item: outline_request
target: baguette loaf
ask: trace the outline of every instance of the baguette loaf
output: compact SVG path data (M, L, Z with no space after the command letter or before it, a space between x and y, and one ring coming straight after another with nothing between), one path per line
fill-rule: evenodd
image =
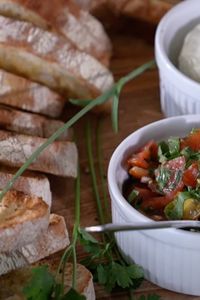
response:
M58 120L54 120L38 115L20 111L15 109L10 108L2 105L0 105L0 129L5 129L14 132L28 135L41 137L46 138L50 137L57 129L64 125L64 123ZM72 129L65 131L57 140L71 140L72 134Z
M34 170L45 172L60 176L67 176L76 177L77 173L77 150L76 146L73 142L61 141L56 141L50 145L46 151L43 151L39 156L29 167L29 169ZM19 167L26 162L26 161L36 149L44 143L47 139L12 133L6 131L0 130L0 164L12 167Z
M68 97L75 97L89 99L97 96L111 87L113 83L113 78L110 72L96 60L87 54L77 50L68 42L60 36L43 30L28 23L14 20L0 16L0 67L5 70L22 76L47 86Z
M34 263L48 256L65 248L69 245L69 240L68 233L65 222L63 217L51 213L50 218L50 222L47 231L38 236L31 244L25 245L19 250L25 258L28 264ZM0 259L0 275L4 275L3 271L7 273L13 270L13 264L10 264L9 261L3 261L2 263Z
M30 281L31 275L31 268L27 268L12 272L6 275L0 276L0 287L1 285L0 294L0 300L15 300L13 299L20 300L25 300L25 297L22 292L23 287ZM87 300L95 300L95 294L92 275L83 265L77 264L77 281L76 290L85 296ZM73 265L67 262L64 280L66 290L70 289L72 282L72 273ZM54 274L56 271L58 266L58 262L55 263L51 262L45 261L42 263L48 263L50 269Z
M38 235L47 230L49 222L49 207L42 199L35 196L29 196L18 191L9 191L4 197L0 203L0 252L9 252L13 250L17 249L28 243L31 243Z
M48 30L50 23L54 28L54 29L62 34L78 49L87 53L101 61L104 65L109 65L109 62L111 54L111 43L100 22L98 21L86 11L82 10L71 0L51 0L51 5L49 5L49 0L0 0L0 14L9 17L30 22L43 29Z
M25 171L17 180L13 185L13 189L17 190L29 195L34 195L43 199L43 201L47 203L50 208L51 206L52 200L52 196L50 188L50 184L48 179L45 175L38 173L37 173L30 171ZM4 166L0 166L0 190L2 190L10 180L11 180L13 176L17 171L17 169L12 168Z
M27 79L13 74L2 70L0 70L0 87L1 85L0 94L0 103L4 104L21 109L27 111L34 112L46 115L52 117L59 117L64 107L65 101L61 96L52 91L46 87L33 82Z

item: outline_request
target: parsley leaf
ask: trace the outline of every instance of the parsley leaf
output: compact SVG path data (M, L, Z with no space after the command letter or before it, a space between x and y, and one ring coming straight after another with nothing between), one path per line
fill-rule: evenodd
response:
M184 203L187 199L191 198L191 193L189 192L179 192L174 200L167 205L164 210L165 216L169 219L174 220L178 220L182 219L183 215Z
M131 288L134 284L134 280L138 280L143 279L143 271L141 267L135 264L131 265L122 265L118 262L112 261L111 263L107 264L101 264L97 266L97 275L98 281L100 284L104 284L106 288L106 290L111 291L116 287L127 288Z
M163 192L163 190L166 186L168 183L171 176L171 171L163 166L162 166L158 169L158 173L156 177L156 181L158 185L158 188L160 192Z
M32 278L28 285L22 290L24 294L28 300L36 300L34 299L41 300L49 300L55 283L53 275L51 275L48 271L48 267L46 266L43 266L32 269Z
M158 145L158 154L159 162L161 163L166 162L166 161L174 158L180 155L180 139L176 137L172 137L165 141L161 141Z

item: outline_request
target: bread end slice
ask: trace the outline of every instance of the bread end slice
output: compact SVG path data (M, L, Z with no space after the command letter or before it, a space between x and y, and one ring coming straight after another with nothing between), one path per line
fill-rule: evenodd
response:
M21 247L25 244L32 242L39 234L47 229L49 222L49 206L40 198L32 195L32 196L27 195L21 192L12 190L6 193L6 194L0 203L0 252L9 252L13 250L17 249Z

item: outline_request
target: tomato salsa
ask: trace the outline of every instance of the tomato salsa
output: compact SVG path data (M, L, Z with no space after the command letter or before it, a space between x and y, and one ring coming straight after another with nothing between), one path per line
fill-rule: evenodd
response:
M127 161L129 177L123 187L123 193L126 199L138 210L149 217L155 220L164 220L168 219L175 220L188 219L192 220L196 219L200 219L200 129L193 129L185 138L171 137L166 141L156 142L152 140L130 156Z

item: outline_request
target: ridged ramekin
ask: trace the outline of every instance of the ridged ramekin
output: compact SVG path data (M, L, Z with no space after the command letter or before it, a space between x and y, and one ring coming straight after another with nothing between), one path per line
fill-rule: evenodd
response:
M185 1L172 8L161 20L157 28L155 40L155 55L157 64L159 69L160 83L161 109L166 117L187 114L193 114L200 113L200 84L189 78L179 71L177 67L178 63L178 57L186 35L196 24L200 23L200 0L191 0L189 1Z
M116 240L120 250L125 259L129 262L135 262L143 267L146 279L164 288L178 292L193 295L200 295L200 233L191 232L175 229L160 229L158 230L120 232L116 233ZM126 138L117 148L114 152L109 163L108 174L108 180L109 190L112 202L112 219L113 223L129 223L133 221L155 222L140 213L130 205L122 195L122 185L127 176L128 178L126 160L129 155L149 141L153 139L159 141L167 138L171 136L182 136L186 135L194 128L200 127L200 115L187 115L164 119L148 125L136 131Z

